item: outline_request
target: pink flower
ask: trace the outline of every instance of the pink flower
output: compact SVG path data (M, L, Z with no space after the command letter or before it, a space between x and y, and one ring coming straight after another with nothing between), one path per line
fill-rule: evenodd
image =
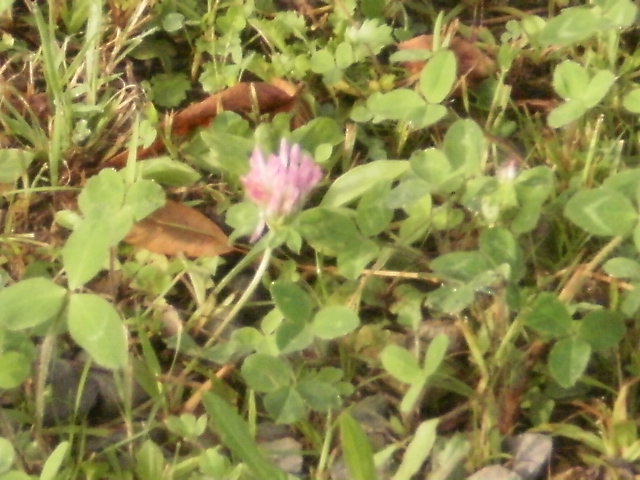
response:
M259 207L261 211L262 220L250 240L254 241L260 236L268 222L277 222L284 219L301 208L311 191L321 179L323 175L322 171L309 154L304 154L298 144L289 145L287 141L282 139L279 154L270 154L266 159L263 152L257 147L253 151L250 161L250 171L241 180L245 188L247 197Z

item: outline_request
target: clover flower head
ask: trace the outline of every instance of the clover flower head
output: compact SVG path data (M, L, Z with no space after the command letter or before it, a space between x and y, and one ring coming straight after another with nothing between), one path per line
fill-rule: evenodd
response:
M290 144L283 138L278 154L270 154L266 156L260 148L256 147L251 155L249 172L241 178L247 197L260 208L262 220L257 229L251 237L251 241L255 241L263 231L267 223L277 223L299 210L306 200L310 192L322 178L323 174L321 169L311 156L303 152L298 144Z

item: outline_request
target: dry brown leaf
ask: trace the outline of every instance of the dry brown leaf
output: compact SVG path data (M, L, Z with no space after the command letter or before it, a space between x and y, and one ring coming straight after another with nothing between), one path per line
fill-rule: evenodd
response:
M183 254L191 257L214 256L226 254L233 250L225 233L209 218L193 208L178 202L168 200L165 206L157 210L149 216L135 224L124 240L128 243L158 253L169 255Z
M207 126L221 111L230 111L242 114L248 114L255 111L261 114L274 113L291 110L297 108L298 102L297 98L300 89L285 81L272 84L264 82L242 82L211 95L202 101L188 106L174 115L171 122L171 132L178 136L184 136L189 134L198 127ZM149 147L139 149L137 153L137 159L148 158L162 153L165 149L164 140L159 136ZM119 168L123 167L129 153L125 151L109 159L104 166ZM293 123L301 121L296 112Z
M290 102L275 110L274 113L287 112L292 114L291 127L294 129L298 128L307 123L312 119L312 112L307 102L300 95L303 89L300 85L297 85L283 79L273 79L270 83L288 94L291 98Z
M270 113L290 103L293 97L279 87L263 82L242 82L210 96L203 101L190 105L179 112L173 117L172 129L173 133L179 135L187 135L197 127L207 125L217 115L222 111L230 111L247 114L255 110L260 113Z
M478 82L488 77L494 72L496 67L495 61L486 54L470 41L461 37L454 37L451 41L450 47L457 59L458 63L458 71L460 76L464 76L471 82ZM403 50L409 49L413 50L420 49L432 50L433 46L433 35L420 35L411 39L398 43L398 49ZM403 63L410 75L419 75L426 62L424 61L411 61Z

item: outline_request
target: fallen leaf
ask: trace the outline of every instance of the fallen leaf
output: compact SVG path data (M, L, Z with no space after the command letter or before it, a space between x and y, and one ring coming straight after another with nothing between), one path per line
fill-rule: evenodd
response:
M187 135L197 127L209 124L214 117L223 111L230 111L247 114L255 111L261 113L270 113L290 103L293 97L282 89L265 82L241 82L208 97L200 102L190 105L174 115L172 126L172 132L177 135Z
M294 115L293 120L294 127L305 123L308 119L305 115L310 116L308 109L304 111L298 98L300 89L289 82L282 80L276 80L271 83L261 82L242 82L211 95L203 100L188 106L173 115L171 119L171 132L177 136L185 136L193 132L197 127L206 126L220 113L224 111L230 111L242 114L248 114L254 112L264 114L293 111ZM143 159L158 155L165 151L164 140L159 136L148 148L140 148L137 152L137 159ZM122 168L126 162L128 152L124 151L105 162L103 166Z
M275 109L273 113L287 112L292 114L291 127L293 129L299 128L310 121L313 116L308 103L304 101L300 94L302 90L301 86L292 83L283 79L272 79L270 84L280 89L289 95L291 99L289 103Z
M494 72L496 67L495 61L486 54L470 41L461 37L456 36L451 40L450 47L457 59L459 75L465 77L472 83L478 82L488 77ZM397 45L399 50L432 50L433 46L433 35L418 35L418 36L402 42ZM426 63L425 61L409 61L404 63L405 67L410 74L417 77Z
M215 256L226 254L233 250L225 233L210 219L195 209L181 203L169 200L166 205L135 224L124 240L128 243L161 254L176 255L181 253L190 257Z

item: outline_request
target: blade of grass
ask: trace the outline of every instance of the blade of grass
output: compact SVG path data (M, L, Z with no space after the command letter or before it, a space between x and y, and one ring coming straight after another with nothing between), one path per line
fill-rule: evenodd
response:
M65 64L64 55L54 37L52 20L47 26L38 5L31 5L36 25L41 39L43 62L43 71L47 85L49 94L52 98L55 111L52 123L51 141L48 149L49 157L50 180L52 185L56 185L58 180L60 167L63 160L63 153L66 149L69 141L71 129L71 113L70 102L65 92L61 81L63 72L59 67Z
M254 439L251 435L248 424L238 414L223 398L211 393L205 393L203 399L205 407L210 416L212 421L224 444L250 468L259 479L284 480L288 477L284 472L269 462L257 446Z
M345 461L353 480L375 480L378 478L374 462L373 449L367 436L361 426L348 412L344 412L339 419L340 438Z

